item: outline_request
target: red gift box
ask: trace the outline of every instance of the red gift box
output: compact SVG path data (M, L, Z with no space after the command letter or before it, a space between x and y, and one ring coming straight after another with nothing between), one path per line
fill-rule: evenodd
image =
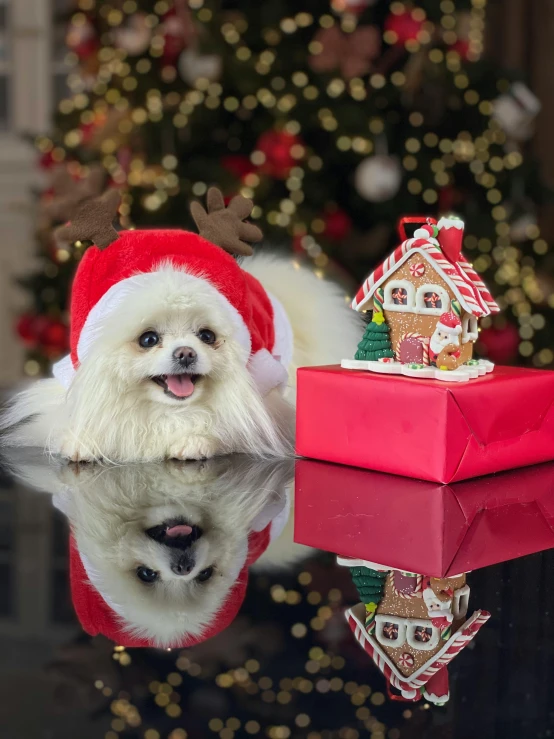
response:
M368 560L391 568L438 577L452 576L554 547L554 464L546 464L456 484L444 485L308 460L298 460L296 464L295 491L295 542L345 556Z
M297 425L297 453L303 456L438 482L448 483L554 459L554 372L497 366L491 374L463 383L451 383L349 370L336 366L301 368L298 372Z

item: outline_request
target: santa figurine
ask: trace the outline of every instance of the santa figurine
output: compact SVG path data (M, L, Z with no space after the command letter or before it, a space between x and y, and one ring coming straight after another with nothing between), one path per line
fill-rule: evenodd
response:
M460 336L462 332L462 327L460 319L453 311L442 313L430 339L429 348L429 363L440 368L451 369L455 369L460 363L461 350L460 347Z
M423 590L423 599L427 608L429 617L433 625L443 631L450 628L453 620L452 607L452 600L453 592L450 588L437 594L433 589L428 581Z

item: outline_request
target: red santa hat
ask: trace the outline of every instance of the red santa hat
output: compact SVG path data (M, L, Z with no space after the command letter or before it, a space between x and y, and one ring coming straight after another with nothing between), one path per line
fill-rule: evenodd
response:
M435 328L443 331L447 333L451 333L460 334L462 331L462 327L460 319L454 312L450 311L451 312L445 312L441 315L437 324Z
M117 645L131 648L142 647L156 647L154 643L147 639L133 636L122 610L104 590L101 576L84 554L79 551L74 535L70 533L70 578L71 596L74 608L83 630L91 636L102 635L113 641ZM247 588L249 567L255 563L266 550L270 543L278 537L283 529L289 514L289 499L276 515L275 510L271 509L272 520L267 524L267 509L258 516L248 537L247 547L239 556L239 561L235 563L236 577L235 582L218 611L213 617L200 636L189 636L170 645L170 648L181 648L193 646L217 635L229 626L235 619L243 603Z
M229 318L234 328L234 335L243 350L244 361L263 395L273 388L286 385L287 379L286 367L292 359L292 331L283 307L252 275L243 270L231 254L200 235L179 230L128 230L115 235L104 249L94 245L88 248L79 264L73 283L71 299L70 355L54 366L54 374L65 387L69 386L75 371L99 337L103 320L115 311L124 299L133 291L139 291L152 284L161 270L173 269L185 292L195 282L202 282ZM72 239L79 233L79 219L61 230L72 229Z

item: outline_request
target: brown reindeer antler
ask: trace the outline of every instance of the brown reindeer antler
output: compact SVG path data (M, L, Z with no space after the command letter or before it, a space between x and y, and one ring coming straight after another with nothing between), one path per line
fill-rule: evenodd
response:
M118 238L118 234L113 225L113 221L118 210L121 199L119 191L115 189L109 189L101 197L87 200L78 204L70 223L59 228L54 232L57 240L66 243L74 243L78 241L91 241L98 247L102 249L106 248Z
M232 255L249 256L254 253L249 242L258 242L264 237L261 231L256 225L244 221L251 213L254 204L251 200L239 195L235 196L226 208L222 192L214 186L207 191L207 212L200 203L195 201L191 205L191 213L201 235L212 243L219 246Z
M79 203L101 194L104 177L104 170L98 165L91 167L89 174L80 181L75 181L67 169L62 166L55 171L52 178L53 198L43 206L43 210L48 217L55 221L65 221L71 217Z

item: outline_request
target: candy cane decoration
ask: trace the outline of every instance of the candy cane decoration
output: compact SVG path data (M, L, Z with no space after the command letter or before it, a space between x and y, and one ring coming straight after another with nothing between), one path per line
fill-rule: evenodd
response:
M374 611L372 612L368 612L366 617L365 624L366 629L369 634L375 634L376 623L375 618L376 612Z
M374 294L374 313L383 313L384 297L384 288L378 288Z
M451 309L454 314L459 318L461 318L461 306L458 300L454 299L452 299L451 304Z
M422 335L416 332L407 332L402 335L397 343L395 354L396 361L400 361L400 346L403 340L409 338L415 338L419 340L422 344L423 348L423 354L422 363L427 366L429 363L429 344L430 338Z
M452 628L450 624L446 627L441 629L441 639L445 641L447 641L450 637L452 633Z

